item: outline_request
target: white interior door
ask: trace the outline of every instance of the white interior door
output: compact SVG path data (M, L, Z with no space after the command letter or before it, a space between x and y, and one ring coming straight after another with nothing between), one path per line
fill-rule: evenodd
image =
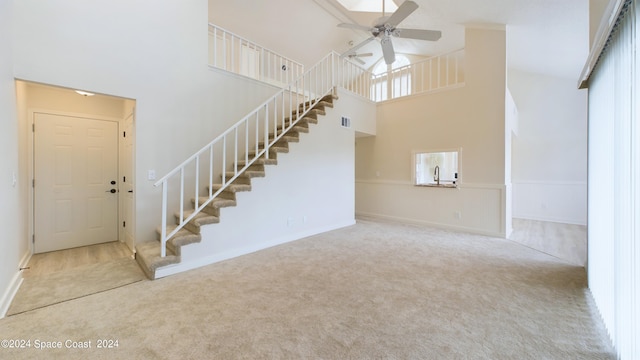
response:
M118 181L118 126L117 122L41 113L36 113L34 119L34 252L38 253L108 242L118 240Z

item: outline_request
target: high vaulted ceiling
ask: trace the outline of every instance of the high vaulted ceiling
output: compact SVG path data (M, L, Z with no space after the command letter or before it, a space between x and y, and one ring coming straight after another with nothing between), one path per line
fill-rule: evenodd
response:
M396 52L426 56L443 53L464 47L464 26L476 26L505 27L507 34L507 60L508 68L566 78L577 79L588 54L589 44L589 0L414 0L420 7L401 23L398 27L441 30L443 35L439 41L433 42L393 38ZM358 43L370 36L367 32L336 27L340 22L352 22L367 26L383 14L377 13L347 11L337 0L272 0L268 1L240 0L231 1L209 0L209 19L213 23L308 65L312 64L332 50L343 52L349 49L349 42ZM358 52L374 52L374 57L364 59L369 67L383 57L378 43L372 42ZM393 0L399 5L405 0ZM603 3L607 0L590 0Z

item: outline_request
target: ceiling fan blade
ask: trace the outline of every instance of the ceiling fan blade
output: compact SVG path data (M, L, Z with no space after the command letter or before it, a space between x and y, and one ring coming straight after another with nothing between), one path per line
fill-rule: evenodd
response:
M417 39L422 40L435 41L441 38L441 31L432 30L410 29L406 29L396 28L392 35L402 38Z
M401 22L418 8L418 5L413 1L407 0L395 11L387 21L386 24L389 24L393 29Z
M373 53L369 52L371 53L365 53L357 54L358 57L368 57L373 56Z
M360 48L364 46L370 42L375 39L375 37L371 37L367 39L356 45L342 54L341 57L344 57L350 55L354 55L356 51Z
M395 53L394 51L392 42L390 37L386 37L382 39L381 40L382 50L383 52L383 56L385 60L385 63L389 65L395 62Z
M352 59L353 59L362 65L366 64L364 63L366 62L360 59L358 58L360 57L352 57Z
M371 27L361 25L357 24L347 23L341 23L336 26L343 28L347 28L351 29L367 31L369 32L372 30Z

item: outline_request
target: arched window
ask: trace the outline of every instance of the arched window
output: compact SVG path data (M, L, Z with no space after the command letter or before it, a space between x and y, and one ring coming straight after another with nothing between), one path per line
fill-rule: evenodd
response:
M406 96L411 94L411 75L409 71L396 70L411 64L409 60L405 55L400 54L396 54L396 60L392 65L392 69L390 73L388 70L388 66L383 59L374 67L372 72L374 76L371 88L371 97L377 101L382 101L402 96ZM392 82L388 81L388 76L391 76Z
M392 65L392 70L394 70L400 67L402 67L410 64L409 60L405 55L401 54L396 54L396 59L394 63ZM387 72L388 68L387 64L385 62L382 58L374 68L372 72L374 75L378 75Z

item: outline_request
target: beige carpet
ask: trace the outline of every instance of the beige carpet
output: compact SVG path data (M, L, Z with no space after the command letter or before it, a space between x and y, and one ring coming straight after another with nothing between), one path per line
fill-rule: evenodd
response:
M31 339L31 349L0 349L0 358L127 359L616 359L598 318L593 311L587 289L585 270L508 240L449 232L413 226L360 221L356 225L155 281L146 281L13 316L0 320L0 339ZM33 346L35 340L62 341L63 349L36 350ZM65 349L65 340L91 342L92 349ZM117 349L99 349L95 347L101 339L117 340Z
M142 271L134 259L127 258L84 266L69 270L60 271L49 274L25 278L7 313L8 316L17 314L74 299L109 290L146 279Z

